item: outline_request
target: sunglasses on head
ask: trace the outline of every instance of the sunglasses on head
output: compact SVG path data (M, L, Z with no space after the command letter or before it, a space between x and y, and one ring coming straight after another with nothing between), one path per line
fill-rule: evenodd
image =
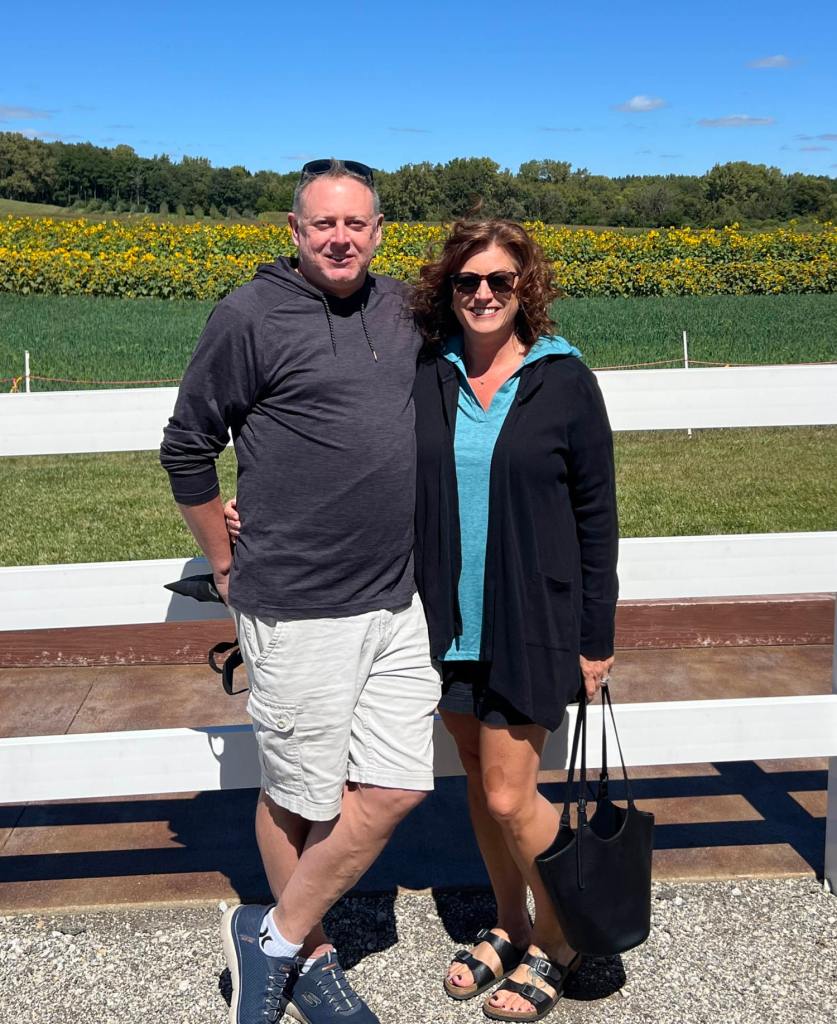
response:
M331 170L333 163L332 159L318 159L307 162L301 169L301 179L321 175ZM373 170L367 164L351 160L341 160L336 162L341 165L348 171L362 178L371 185L373 184Z
M480 287L482 281L486 281L490 290L496 295L506 295L513 292L516 280L520 275L516 272L509 271L505 272L498 271L483 275L469 272L465 272L451 275L450 279L454 289L461 294L468 295L476 293Z

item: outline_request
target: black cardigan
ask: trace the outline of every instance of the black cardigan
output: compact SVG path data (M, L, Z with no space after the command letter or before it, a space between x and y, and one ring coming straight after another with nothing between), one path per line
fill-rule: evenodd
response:
M580 684L579 653L590 659L605 659L613 653L618 535L612 437L603 400L593 373L575 356L548 355L522 369L518 391L497 439L491 463L481 659L490 663L489 686L525 715L550 730L559 727L567 703L576 697ZM459 385L456 368L443 357L425 356L419 362L415 387L417 471L415 572L428 623L433 657L442 658L461 629L457 595L461 563L458 502L453 442Z

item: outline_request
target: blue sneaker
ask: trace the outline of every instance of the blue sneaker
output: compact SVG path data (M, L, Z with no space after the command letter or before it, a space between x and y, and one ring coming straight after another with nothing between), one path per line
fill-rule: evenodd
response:
M279 1021L288 1006L291 989L298 972L298 963L296 957L270 957L263 952L259 943L260 925L269 906L243 905L226 911L222 919L221 928L224 952L231 976L232 990L229 1018L230 1024L262 1024Z
M307 972L299 975L294 983L288 1013L293 1014L306 1024L380 1024L379 1019L351 987L338 961L336 952L330 951L318 958Z

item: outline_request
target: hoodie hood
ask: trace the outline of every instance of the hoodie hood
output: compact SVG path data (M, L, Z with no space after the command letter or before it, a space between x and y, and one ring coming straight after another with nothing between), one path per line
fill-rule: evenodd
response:
M557 335L551 336L541 336L530 349L523 361L525 366L547 355L570 355L581 358L582 354L579 349L562 337Z
M529 350L523 360L522 366L528 365L548 355L570 355L581 358L581 352L563 337L555 335L553 336L541 336ZM445 358L458 365L464 371L464 338L460 335L456 335L446 339L442 348L442 353Z
M369 330L366 311L375 286L375 277L368 273L362 286L350 296L342 298L324 292L311 283L299 272L297 258L280 257L272 263L259 265L254 276L254 282L267 282L291 293L303 301L307 298L321 306L327 323L333 352L337 355L337 346L333 320L333 316L346 317L359 314L360 320L367 344L376 362L378 358Z

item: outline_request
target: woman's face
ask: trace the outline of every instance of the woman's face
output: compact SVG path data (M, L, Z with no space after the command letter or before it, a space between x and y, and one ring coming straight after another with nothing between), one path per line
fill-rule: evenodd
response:
M455 274L452 295L452 308L466 335L478 336L511 335L519 306L515 290L519 275L519 268L511 255L503 248L493 243L487 248L470 256ZM478 275L483 278L475 289L476 279L466 280L458 287L456 281L461 275ZM484 278L492 274L490 281Z

